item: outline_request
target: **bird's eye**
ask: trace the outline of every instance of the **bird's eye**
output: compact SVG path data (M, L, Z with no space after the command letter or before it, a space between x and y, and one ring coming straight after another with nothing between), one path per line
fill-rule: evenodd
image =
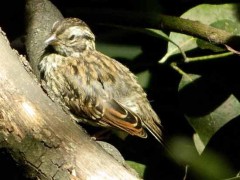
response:
M71 35L69 38L69 40L71 40L75 39L75 35Z

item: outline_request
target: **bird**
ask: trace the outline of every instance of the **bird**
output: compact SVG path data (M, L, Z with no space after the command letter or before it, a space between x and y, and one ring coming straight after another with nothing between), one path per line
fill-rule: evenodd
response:
M53 50L45 55L41 60L38 67L41 75L41 79L45 82L47 86L60 100L69 110L72 115L79 119L86 119L86 123L98 126L124 131L128 134L142 138L147 138L149 132L162 144L162 127L160 119L150 104L145 92L138 82L136 76L124 65L118 61L96 50L95 43L95 36L88 25L82 19L69 17L54 23L49 36L45 42L46 47L51 47Z

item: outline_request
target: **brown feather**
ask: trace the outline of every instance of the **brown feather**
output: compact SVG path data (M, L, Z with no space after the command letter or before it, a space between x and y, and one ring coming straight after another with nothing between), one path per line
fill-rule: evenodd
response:
M84 117L97 124L103 126L118 128L129 133L143 138L147 137L144 127L160 142L162 141L161 136L161 125L160 120L152 108L142 88L138 83L134 74L129 71L129 69L117 61L95 50L95 39L93 34L87 25L82 21L75 18L69 18L55 24L53 28L49 44L53 46L56 52L45 56L39 65L43 78L52 90L70 110L76 117Z

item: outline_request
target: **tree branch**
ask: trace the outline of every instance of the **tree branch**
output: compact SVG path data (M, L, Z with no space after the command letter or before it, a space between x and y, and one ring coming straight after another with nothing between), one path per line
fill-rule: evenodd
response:
M162 14L150 13L138 13L119 11L114 11L107 9L96 9L90 8L92 9L82 9L77 11L73 10L73 12L77 12L81 13L81 16L87 17L94 22L110 24L126 26L133 27L142 28L146 28L163 29L181 33L189 35L203 39L211 43L221 45L227 45L235 49L239 49L240 45L240 36L237 36L223 30L206 25L200 22ZM71 16L71 12L70 13Z
M33 69L34 72L38 78L39 80L40 76L38 68L39 61L40 61L45 49L45 45L44 42L46 40L50 33L53 23L64 18L63 17L62 15L54 5L47 0L26 0L26 23L27 27L26 31L27 33L26 40L25 45L26 43L26 49L30 64Z
M28 178L41 179L127 179L139 179L136 174L130 172L125 164L121 164L109 154L98 144L89 137L81 127L71 120L70 115L66 114L59 105L51 101L43 91L36 80L25 69L21 61L27 61L11 49L4 33L0 30L0 65L1 69L0 74L0 140L0 147L8 149L15 160L20 164L26 168ZM28 47L32 61L32 65L37 65L37 62L41 56L42 51L38 50L35 43L41 44L42 42L28 39L28 43L33 47ZM47 9L47 3L50 1L42 0L42 4L38 4L41 0L32 0L28 3L37 3L35 7L35 13L40 9ZM33 22L34 32L41 34L45 34L38 25ZM32 38L36 37L32 34L29 34ZM34 55L34 50L36 50L37 55ZM29 18L34 18L35 14ZM37 72L37 68L33 66ZM38 47L44 47L41 45ZM41 17L36 18L41 19Z
M16 52L11 49L8 42L3 34L0 34L0 65L1 69L0 74L0 84L1 88L0 93L0 135L1 147L9 149L13 157L22 165L28 167L28 174L32 177L43 179L89 179L93 178L102 179L112 179L113 177L117 179L138 179L136 176L131 174L125 167L120 164L106 152L94 141L75 123L71 120L70 116L64 113L59 105L52 102L41 89L39 85L27 72L24 68L19 59L24 57L19 56Z

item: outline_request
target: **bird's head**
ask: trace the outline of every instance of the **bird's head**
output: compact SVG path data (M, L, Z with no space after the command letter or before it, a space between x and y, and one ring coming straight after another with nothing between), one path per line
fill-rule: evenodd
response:
M78 57L86 50L95 50L95 37L86 23L81 20L77 18L65 18L64 20L55 22L52 28L50 37L45 41L46 45L51 45L56 51L58 53L64 56L69 56Z

